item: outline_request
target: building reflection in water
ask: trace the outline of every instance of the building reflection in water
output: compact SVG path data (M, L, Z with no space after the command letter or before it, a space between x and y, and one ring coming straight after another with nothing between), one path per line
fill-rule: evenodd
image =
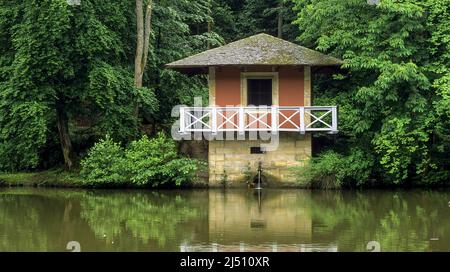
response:
M248 190L244 192L239 190L219 191L209 190L209 210L208 215L209 243L203 244L193 244L183 243L180 247L180 251L185 252L196 251L241 252L245 251L258 252L272 251L270 252L283 251L299 252L310 251L337 251L337 245L313 245L312 240L311 191L277 190L264 189L262 190Z

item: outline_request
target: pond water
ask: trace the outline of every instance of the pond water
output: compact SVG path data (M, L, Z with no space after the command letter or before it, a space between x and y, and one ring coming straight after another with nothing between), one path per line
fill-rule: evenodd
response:
M260 191L252 190L187 190L181 191L95 190L40 189L26 188L0 189L0 251L67 251L67 242L76 241L81 247L81 251L300 251L366 251L370 250L393 251L450 251L450 191L324 191L264 189Z

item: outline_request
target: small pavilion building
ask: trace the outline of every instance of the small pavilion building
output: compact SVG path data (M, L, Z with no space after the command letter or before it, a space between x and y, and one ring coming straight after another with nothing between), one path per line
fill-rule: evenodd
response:
M294 174L293 167L304 165L312 156L312 144L311 133L338 133L337 109L335 105L319 106L312 106L311 74L326 67L337 67L343 64L341 60L266 34L259 34L170 63L166 67L188 74L207 74L209 84L209 105L180 108L180 133L185 134L202 133L208 137L209 186L244 186L255 181L255 177L262 175L261 181L267 186L296 185L299 177Z

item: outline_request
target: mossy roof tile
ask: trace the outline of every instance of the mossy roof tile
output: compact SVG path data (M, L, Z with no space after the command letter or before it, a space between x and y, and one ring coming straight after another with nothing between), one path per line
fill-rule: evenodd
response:
M217 48L211 49L189 57L167 64L168 68L184 70L203 68L211 66L257 66L261 65L270 66L300 66L304 65L313 66L338 66L342 64L342 61L338 59L307 48L272 36L267 34L258 34L253 36L239 40Z

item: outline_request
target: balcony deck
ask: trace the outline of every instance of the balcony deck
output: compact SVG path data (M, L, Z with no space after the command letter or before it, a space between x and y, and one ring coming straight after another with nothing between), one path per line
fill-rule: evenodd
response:
M253 131L267 131L276 134L283 131L298 132L302 134L309 132L326 132L332 134L338 133L337 106L272 106L268 107L264 106L252 107L180 107L180 133L205 132L209 132L213 134L230 131L242 133Z

